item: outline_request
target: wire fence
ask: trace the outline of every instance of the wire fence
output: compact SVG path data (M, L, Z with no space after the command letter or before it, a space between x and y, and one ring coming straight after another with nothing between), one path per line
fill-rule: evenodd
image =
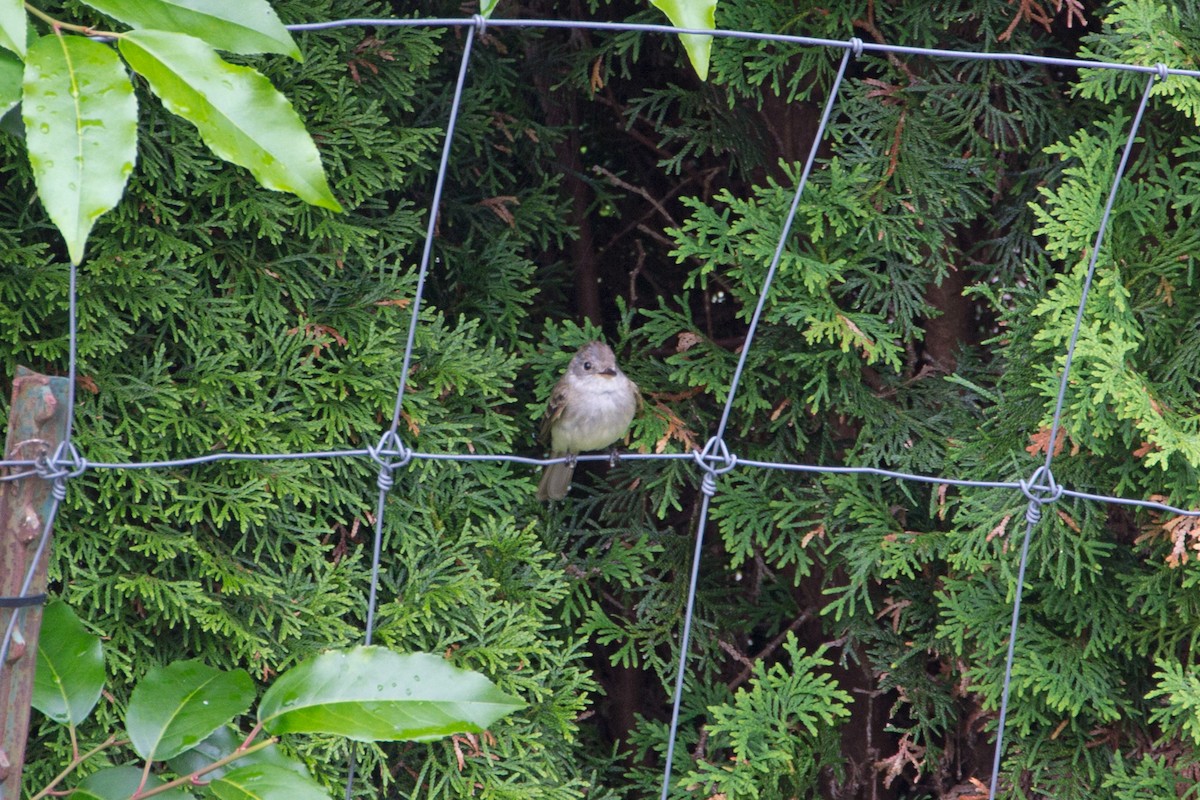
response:
M702 450L687 454L627 454L623 460L691 460L695 464L701 495L677 665L661 790L663 800L669 795L704 539L712 497L719 491L719 476L739 467L823 474L867 474L895 480L960 487L1020 491L1028 501L1008 641L989 796L996 797L1003 748L1015 647L1019 631L1022 594L1031 536L1045 507L1064 496L1200 517L1200 510L1179 508L1162 502L1089 493L1059 485L1052 470L1070 372L1090 288L1115 199L1154 84L1171 76L1200 77L1200 70L1005 53L960 51L865 42L855 37L846 41L745 31L691 29L662 25L568 20L486 19L478 15L465 18L403 19L348 19L288 25L293 32L351 27L460 28L466 32L437 172L391 422L373 447L298 453L215 453L166 461L90 462L71 443L77 360L77 266L71 265L68 296L69 341L67 427L63 442L49 459L37 460L3 460L0 466L10 470L0 481L11 481L36 475L53 483L53 500L41 530L38 548L12 607L26 601L36 566L46 546L69 480L89 470L137 470L179 468L224 461L266 461L312 459L370 459L378 466L377 497L364 642L371 644L377 603L386 500L395 482L394 473L415 460L473 462L488 461L534 466L563 462L569 458L537 459L513 454L427 453L408 447L398 433L426 279L429 273L437 216L453 146L455 129L475 43L489 28L582 29L604 32L667 35L692 34L844 50L745 335L718 425ZM867 51L948 59L1014 62L1057 67L1113 70L1145 74L1147 78L1095 235L1061 375L1043 464L1023 481L988 481L909 473L872 467L834 466L739 459L724 440L739 383L745 375L747 360L805 188L851 61ZM24 608L14 609L0 645L0 665L8 664L7 655ZM355 776L353 757L345 792L348 800L353 795ZM580 455L577 460L608 460L606 455Z

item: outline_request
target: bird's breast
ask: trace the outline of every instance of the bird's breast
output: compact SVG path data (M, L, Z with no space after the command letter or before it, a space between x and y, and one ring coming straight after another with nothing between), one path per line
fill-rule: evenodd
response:
M636 397L628 379L623 376L612 377L590 376L578 381L551 433L551 447L556 452L579 452L605 448L621 438L629 428L636 409Z

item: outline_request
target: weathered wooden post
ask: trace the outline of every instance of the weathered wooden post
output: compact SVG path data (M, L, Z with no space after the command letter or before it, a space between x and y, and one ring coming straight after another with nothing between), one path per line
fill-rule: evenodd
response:
M4 662L0 664L0 800L19 800L39 635L47 576L53 482L36 474L0 483L0 642L15 618L12 636ZM4 456L5 460L45 460L53 456L67 431L68 379L37 374L20 366L14 379ZM23 587L32 567L31 581Z

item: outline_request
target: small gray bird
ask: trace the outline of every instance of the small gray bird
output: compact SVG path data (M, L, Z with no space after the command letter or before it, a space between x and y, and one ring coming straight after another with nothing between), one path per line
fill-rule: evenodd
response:
M541 438L550 442L551 457L572 456L584 451L602 449L614 443L625 434L642 403L638 387L619 368L610 346L594 340L580 348L573 357L566 372L556 385L551 395L541 429ZM575 464L573 458L567 462L545 466L536 495L541 501L562 499L566 494L572 479Z

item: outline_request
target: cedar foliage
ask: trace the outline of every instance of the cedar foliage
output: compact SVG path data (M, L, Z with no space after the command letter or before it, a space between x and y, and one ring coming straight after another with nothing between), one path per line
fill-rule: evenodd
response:
M571 348L603 332L648 397L631 446L677 452L702 444L715 426L748 321L840 52L718 39L709 84L696 83L676 42L658 37L490 29L473 58L421 316L402 435L424 452L535 453L535 419ZM1143 75L866 53L854 63L805 196L737 397L727 441L739 458L869 466L994 481L1026 479L1039 463L1083 272ZM415 29L304 34L305 66L254 60L303 112L348 214L338 217L255 187L244 173L214 163L187 126L145 103L140 160L125 201L100 222L81 274L79 448L91 461L152 460L224 450L295 452L372 444L388 422L461 33ZM790 474L741 466L720 479L706 539L671 797L943 797L987 780L1025 502L1016 492L904 484L871 476ZM499 464L416 463L397 473L387 512L377 642L443 653L531 703L481 740L359 749L361 796L631 798L657 795L698 501L694 466L683 460L581 470L568 502L539 508L530 470ZM375 470L370 461L337 459L136 471L92 470L73 482L55 535L55 587L105 637L116 702L148 665L188 656L269 676L320 649L362 638ZM1048 508L1033 535L1002 770L1006 797L1167 797L1197 782L1197 525L1168 515L1066 499ZM1098 265L1068 393L1056 477L1074 489L1199 503L1194 267L1198 85L1175 77L1157 85ZM720 27L962 49L1079 55L1186 66L1197 56L1200 5L1126 0L1107 6L1001 2L792 4L721 0ZM65 362L65 263L13 141L5 138L0 212L3 360L54 372ZM285 21L401 14L455 15L452 6L318 0L276 3ZM660 21L651 9L598 1L501 9L500 13ZM346 775L343 743L291 742L333 790ZM68 746L51 726L34 732L30 785L58 770ZM603 318L578 319L595 285Z

